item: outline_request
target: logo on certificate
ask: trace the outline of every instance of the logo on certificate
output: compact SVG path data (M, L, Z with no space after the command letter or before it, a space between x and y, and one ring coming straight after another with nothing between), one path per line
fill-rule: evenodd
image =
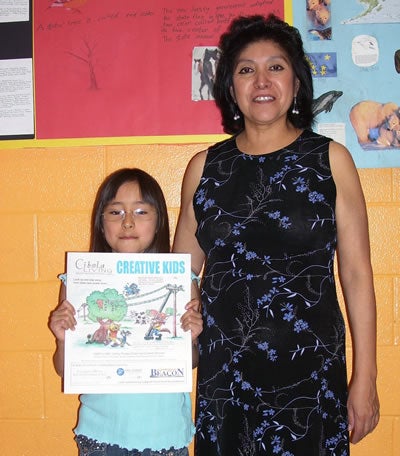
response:
M150 377L153 378L174 377L174 378L179 377L184 377L184 369L180 368L155 368L150 370Z

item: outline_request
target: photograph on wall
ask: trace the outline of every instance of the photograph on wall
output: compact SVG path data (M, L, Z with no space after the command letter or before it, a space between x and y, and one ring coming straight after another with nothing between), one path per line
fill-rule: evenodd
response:
M367 168L400 166L400 42L394 38L400 35L400 11L398 0L361 1L357 0L306 0L293 3L294 25L298 27L304 40L304 46L309 58L312 70L314 85L314 106L317 107L315 130L342 143L350 150L357 166ZM316 19L321 14L327 14L328 10L330 17L324 29L322 23L313 28L310 23L310 14ZM331 62L335 54L336 73L328 72L329 65L322 66L326 57L326 63ZM327 41L323 35L330 35L331 39ZM318 27L320 36L314 31ZM319 56L318 63L314 57Z
M311 39L320 40L328 40L332 39L331 14L331 1L310 0L306 0L303 4L306 10L307 31Z
M196 47L193 49L192 74L192 101L205 101L214 100L213 93L213 88L215 77L216 66L219 58L219 50L217 46L207 46L203 47Z

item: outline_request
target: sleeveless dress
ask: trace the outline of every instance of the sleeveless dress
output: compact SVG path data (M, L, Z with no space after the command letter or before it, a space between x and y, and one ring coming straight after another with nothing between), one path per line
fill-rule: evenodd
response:
M334 279L334 259L336 244L335 202L336 189L331 172L328 153L330 139L305 130L292 144L278 151L262 155L249 155L238 150L234 136L209 148L202 176L193 201L198 226L196 237L206 256L202 288L204 328L199 338L200 354L196 416L196 456L252 456L265 455L294 456L349 455L347 412L347 384L345 354L345 329L343 317L338 304Z

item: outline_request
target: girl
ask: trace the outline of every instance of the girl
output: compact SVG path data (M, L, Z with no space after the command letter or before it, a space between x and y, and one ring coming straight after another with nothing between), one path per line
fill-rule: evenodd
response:
M187 446L191 441L194 431L191 416L191 401L188 393L164 393L162 394L86 394L80 396L80 406L77 426L74 430L80 456L153 456L157 455L174 456L188 456ZM170 251L168 214L162 190L154 178L142 170L134 168L118 170L107 177L99 188L92 212L91 244L90 251L97 252L142 253L166 253ZM62 377L64 366L64 342L66 329L74 330L76 323L74 307L66 300L66 290L64 282L61 287L58 307L51 313L49 326L56 338L56 349L53 359L56 372ZM198 300L192 300L186 307L186 311L180 320L184 331L191 330L193 345L193 366L197 366L197 337L202 330L202 319L198 309Z

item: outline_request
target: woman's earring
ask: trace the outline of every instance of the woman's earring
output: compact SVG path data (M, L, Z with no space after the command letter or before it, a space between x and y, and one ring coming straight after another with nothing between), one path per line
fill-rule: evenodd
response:
M299 114L299 111L297 105L297 98L298 97L294 96L293 103L292 114L297 115Z
M240 119L240 115L238 111L236 110L234 115L233 118L236 122L238 120Z

